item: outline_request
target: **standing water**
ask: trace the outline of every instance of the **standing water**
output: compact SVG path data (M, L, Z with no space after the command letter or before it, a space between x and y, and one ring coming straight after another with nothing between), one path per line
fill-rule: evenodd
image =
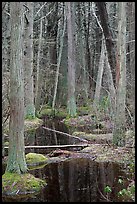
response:
M47 181L47 186L43 189L37 195L33 195L31 198L23 197L3 197L3 202L119 202L123 201L123 197L118 196L118 192L123 189L126 189L129 183L129 179L125 172L122 165L116 163L110 162L97 162L90 158L83 157L82 155L78 158L69 158L64 161L60 161L48 164L42 168L33 170L29 170L29 173L33 174L35 177L43 179ZM75 139L67 137L45 130L41 126L35 134L26 136L26 143L29 143L29 145L39 145L72 144L80 142ZM68 131L66 127L61 124L57 128L56 123L51 123L44 126L64 132ZM118 183L119 179L123 181L122 183ZM104 189L110 189L107 191ZM127 199L126 201L131 201Z

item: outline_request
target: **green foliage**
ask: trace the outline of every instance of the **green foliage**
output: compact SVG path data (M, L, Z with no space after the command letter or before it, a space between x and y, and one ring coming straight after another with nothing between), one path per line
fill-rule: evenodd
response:
M110 105L110 100L108 96L104 96L104 98L103 96L99 104L100 111L101 110L102 110L106 111Z
M111 193L112 191L111 187L110 186L106 186L104 189L104 192L107 193Z
M31 120L36 118L35 115L31 114L29 114L25 116L25 119Z

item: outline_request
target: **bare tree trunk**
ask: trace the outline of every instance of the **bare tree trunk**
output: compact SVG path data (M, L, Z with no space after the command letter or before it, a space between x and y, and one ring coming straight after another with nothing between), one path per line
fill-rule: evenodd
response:
M118 37L117 50L118 54L119 76L117 82L118 83L116 95L116 104L115 121L113 135L113 143L119 146L124 146L125 144L125 119L126 121L125 114L125 109L126 91L126 2L118 2L119 9L118 16L119 14L118 32Z
M52 107L53 111L55 108L55 103L57 92L58 81L59 75L59 70L61 61L62 53L63 48L64 38L66 27L66 17L65 15L64 24L63 33L61 39L61 43L59 53L57 65L56 76L55 81L55 85L53 98Z
M58 85L57 103L58 107L61 106L67 106L67 67L68 69L67 64L67 58L68 54L67 52L68 48L67 39L68 41L67 36L67 29L66 29L64 34L62 55L60 65L60 69ZM63 13L62 11L63 18L63 22L64 22L66 14L65 13L65 2L63 2Z
M35 116L34 98L34 94L33 75L33 2L26 2L26 4L28 11L26 11L25 16L24 36L25 43L24 54L24 76L25 90L24 88L25 94L24 96L25 98L24 102L25 106L25 118L30 117L34 118Z
M106 44L105 46L106 58L105 63L106 73L108 86L109 90L110 106L110 116L112 119L112 121L114 121L115 115L116 99L116 90L114 86L113 78L112 73L109 62L108 61L108 56L106 50Z
M95 109L96 109L99 104L100 95L101 87L103 73L105 58L105 50L104 39L102 39L101 53L100 57L99 66L97 78L96 83L96 88L94 97L93 106Z
M108 59L112 72L114 72L115 74L116 66L116 52L115 48L112 34L111 30L109 26L108 19L108 15L106 7L106 2L96 2L97 7L98 7L100 18L101 24L105 38L106 43L106 47L108 55ZM116 78L114 77L113 77L114 79Z
M67 10L66 14L67 16L67 23L68 41L68 102L67 106L69 115L73 117L74 116L76 115L76 109L75 92L75 48L74 31L74 23L73 25L74 19L74 10L73 6L74 2L66 2L66 6Z
M22 37L24 25L23 24L23 2L10 2L11 28L11 53L10 68L11 66L10 73L10 113L9 134L9 148L7 165L6 170L8 172L24 173L27 171L27 167L25 159L24 135L24 96L23 63L23 41Z
M38 111L40 107L40 100L41 94L42 78L42 69L40 69L40 56L41 50L42 36L42 32L43 22L41 18L40 24L40 28L39 41L38 47L37 62L37 72L36 79L36 83L35 88L36 86L35 93L35 105L36 111Z

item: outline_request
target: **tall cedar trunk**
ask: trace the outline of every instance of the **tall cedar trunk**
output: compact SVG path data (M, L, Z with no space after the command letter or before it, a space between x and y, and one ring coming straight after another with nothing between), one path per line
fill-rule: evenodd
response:
M116 66L116 52L113 40L113 38L111 30L109 26L108 15L106 7L106 3L104 2L96 2L97 7L98 7L100 18L102 29L103 27L103 32L105 37L107 53L108 53L108 60L112 71L113 77L113 79L115 79L114 72L115 74Z
M92 100L93 96L93 83L94 85L93 80L93 70L91 64L91 56L89 42L89 33L90 17L90 2L87 3L89 4L88 11L88 22L86 22L86 18L85 17L83 22L84 28L85 41L86 53L85 52L86 59L86 66L88 71L89 81L89 98L91 98ZM86 6L84 9L84 14L86 17Z
M42 69L40 69L41 64L40 63L41 52L42 42L42 32L43 26L43 22L42 18L40 22L40 26L39 41L38 47L37 62L37 73L35 85L35 104L36 112L40 109L40 105L41 91L43 78L42 73Z
M93 105L95 109L96 109L99 104L100 95L101 87L103 72L104 68L105 56L105 50L104 43L104 39L102 39L101 53L100 58L98 72L96 84L96 88L94 98Z
M76 109L75 92L75 48L74 31L74 9L74 2L66 2L66 7L67 23L68 41L68 102L67 106L69 115L72 116L72 117L76 115Z
M81 2L77 2L78 15L77 19L78 17L78 24L77 41L77 45L78 43L77 50L78 54L77 55L77 73L79 73L80 77L81 78L82 78L77 86L82 89L80 97L80 105L84 105L87 101L88 97L88 80L86 66L86 61L85 56L86 54L84 49L84 45L85 41L84 43L82 39L83 38L82 33L82 9L80 3ZM82 81L82 83L80 87L79 85Z
M24 97L25 97L24 101L25 107L25 117L35 117L34 97L33 73L33 2L26 2L26 6L27 6L29 10L25 13L25 17L24 34L24 41L25 46L24 51L24 76L25 90L24 88L25 93Z
M63 46L61 62L60 67L60 73L59 78L58 87L57 102L58 106L63 105L63 106L67 106L67 52L68 48L67 41L67 30L65 30L64 38L63 41L64 41Z
M118 40L117 47L118 57L119 64L118 62L119 68L119 77L117 82L118 84L116 95L116 106L115 121L113 135L113 143L119 146L124 146L125 144L125 119L126 121L125 114L125 109L126 91L126 2L119 2L118 5L119 10L118 15L119 15L118 32Z
M59 75L59 71L61 62L63 47L64 42L64 38L66 27L66 16L65 16L63 29L63 33L60 40L61 41L60 46L58 59L57 64L56 76L55 80L54 95L53 94L52 108L54 111L55 107L55 104L57 92L58 83Z
M9 146L8 159L7 164L6 171L11 172L21 173L25 173L27 171L27 167L25 159L24 137L24 90L23 69L23 53L22 49L23 45L22 43L23 41L22 37L23 31L23 2L12 2L10 3L11 31L11 48L10 69L10 113L9 134Z
M50 75L50 93L49 100L48 104L52 106L53 97L54 91L54 85L56 73L57 65L57 39L58 23L58 2L50 2L49 6L49 10L53 9L53 11L51 15L46 19L48 19L47 32L47 38L49 45L49 59Z
M113 122L115 118L115 114L116 100L116 89L115 89L113 80L112 73L109 62L108 61L108 56L106 50L106 44L105 46L106 58L105 62L106 76L107 81L109 90L110 104L110 116L112 120Z

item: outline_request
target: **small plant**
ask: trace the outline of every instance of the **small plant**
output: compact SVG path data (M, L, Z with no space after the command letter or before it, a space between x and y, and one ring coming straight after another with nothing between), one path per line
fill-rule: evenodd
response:
M119 184L123 184L123 180L119 178L118 181Z
M106 186L104 189L105 193L111 193L112 191L111 187L110 186Z

